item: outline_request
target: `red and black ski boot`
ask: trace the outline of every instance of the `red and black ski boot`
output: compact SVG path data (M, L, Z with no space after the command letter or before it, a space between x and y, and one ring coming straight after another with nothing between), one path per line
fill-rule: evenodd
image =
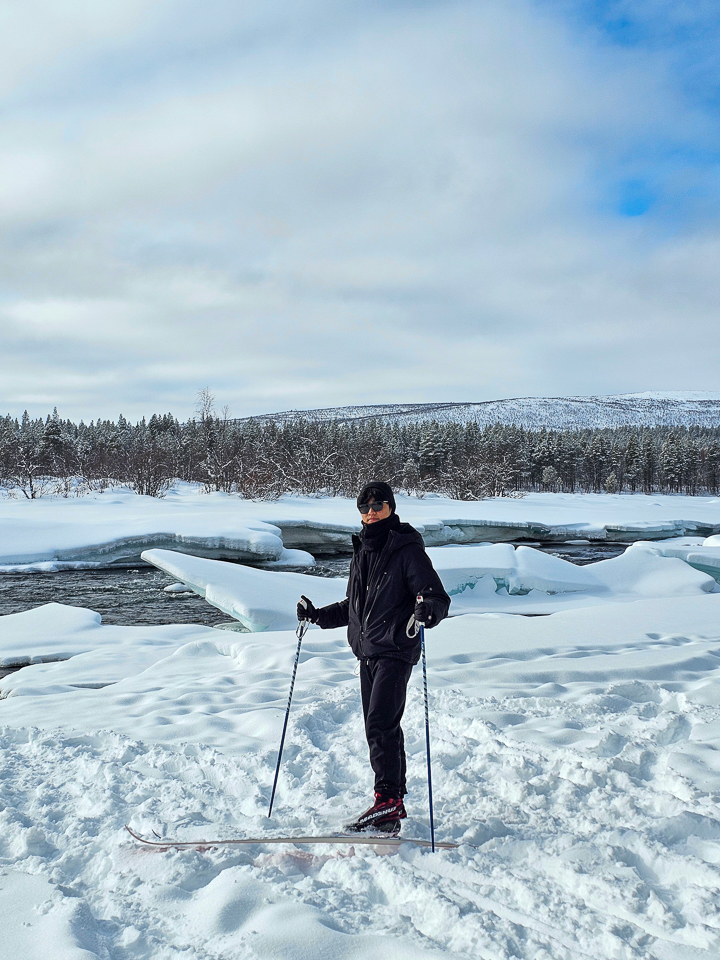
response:
M401 820L407 816L402 798L394 798L376 792L374 804L354 821L346 825L345 830L357 833L368 831L376 831L386 834L396 835L400 833Z

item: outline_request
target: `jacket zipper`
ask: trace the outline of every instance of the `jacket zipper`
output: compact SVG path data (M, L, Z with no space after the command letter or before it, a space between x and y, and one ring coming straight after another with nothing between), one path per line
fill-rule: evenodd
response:
M371 605L370 601L371 595L371 587L376 585L380 578L384 566L383 561L386 561L392 540L393 530L388 534L388 540L383 549L373 569L371 577L367 587L360 637L361 639L361 651L365 656L362 641L365 627L366 628Z
M360 625L360 632L359 643L361 655L361 659L366 659L363 643L363 632L364 634L362 619ZM357 560L357 555L358 549L354 544L354 560ZM355 612L358 613L358 605L356 602L355 607ZM356 601L358 600L357 593L354 599Z

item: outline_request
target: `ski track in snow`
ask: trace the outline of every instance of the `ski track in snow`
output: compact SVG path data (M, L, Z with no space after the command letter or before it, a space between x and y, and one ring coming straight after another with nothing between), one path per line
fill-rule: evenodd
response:
M67 958L312 958L444 956L560 960L582 958L690 958L715 956L719 945L720 829L715 796L697 788L673 766L673 756L688 740L694 725L716 721L718 711L647 682L629 682L571 700L548 697L472 697L449 687L431 694L437 835L478 845L433 855L413 847L382 855L373 849L300 848L163 852L138 848L122 829L125 822L188 839L285 831L330 831L366 801L369 785L358 692L350 683L325 692L322 701L299 703L292 717L274 821L265 818L275 747L233 758L199 743L169 748L106 731L86 735L4 727L0 736L6 768L0 786L0 866L4 875L21 873L48 877L52 884L39 907L39 916L63 917L76 946ZM428 836L422 707L416 673L405 725L411 774L408 834Z

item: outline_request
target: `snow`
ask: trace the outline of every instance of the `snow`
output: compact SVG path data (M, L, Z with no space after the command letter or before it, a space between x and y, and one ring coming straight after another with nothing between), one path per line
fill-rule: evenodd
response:
M640 393L604 396L579 396L559 398L524 397L481 402L371 405L286 411L247 418L253 421L266 421L280 423L299 418L316 422L335 421L339 422L380 420L386 423L478 423L481 427L499 424L514 424L535 431L543 428L558 430L632 426L692 426L716 427L720 411L720 393L709 391L647 391Z
M9 870L0 873L0 921L3 931L3 946L6 956L28 960L46 960L50 954L54 960L91 960L99 955L84 946L95 939L87 926L87 907L82 901L64 894L47 877ZM41 856L45 845L26 837L31 849L34 845Z
M167 550L149 550L142 553L142 559L177 578L214 606L241 622L251 631L256 632L271 629L291 629L297 624L296 607L301 595L309 590L313 593L315 605L322 606L344 599L347 581L343 578L325 579L302 574L286 572L280 573L258 570L238 564L193 557Z
M459 850L432 854L414 847L384 856L377 848L252 848L164 852L137 849L122 824L184 838L331 830L366 803L370 785L354 665L343 631L314 631L305 638L273 819L266 812L296 641L292 631L231 635L205 627L139 671L146 644L167 639L167 628L106 627L66 609L65 629L74 621L81 636L95 631L98 651L120 644L127 670L125 678L99 689L71 689L73 662L80 680L87 676L81 655L61 664L35 665L0 681L8 698L0 703L0 738L5 774L1 782L0 905L9 955L56 957L308 958L484 957L569 960L579 957L693 960L718 956L720 865L720 684L720 594L620 602L533 619L489 614L456 617L427 632L437 836L463 843ZM428 837L421 674L414 671L406 720L410 780L408 833ZM0 622L0 640L28 638L54 635L63 611L50 605ZM20 679L38 673L33 695Z
M113 491L70 499L51 497L28 501L7 498L0 500L0 571L13 572L32 565L43 572L67 568L82 568L87 565L104 566L115 563L134 564L145 547L173 547L197 554L256 561L281 559L283 553L282 532L271 524L243 516L238 499L219 494L202 494L194 485L178 484L163 498L143 497L129 492Z
M294 606L301 591L321 603L344 595L344 582L147 547L153 561L255 629L248 634L190 625L105 626L93 611L53 603L0 619L0 664L32 664L0 679L0 905L4 952L11 957L69 960L251 960L415 960L419 958L518 960L709 960L720 955L720 600L716 581L691 558L717 556L720 537L686 536L634 544L620 557L583 567L508 542L430 548L434 562L452 595L455 616L427 632L429 697L437 836L461 847L436 853L412 846L389 852L373 846L209 848L168 852L139 848L123 827L184 839L331 832L368 804L372 786L362 725L358 678L344 630L311 630L304 638L273 818L266 816L295 650ZM166 530L220 537L223 514L236 537L241 528L276 538L275 559L282 561L287 520L318 537L354 523L348 501L293 500L252 505L231 497L206 498L185 489L173 501ZM579 505L555 497L466 505L476 518L577 525L586 540L617 523L665 523L682 516L712 525L719 501L699 501L691 514L682 497L624 503L625 498L585 498ZM422 674L415 668L404 724L409 761L406 836L429 837ZM443 537L447 518L465 521L451 501L430 498L401 503L400 515L422 519ZM103 520L105 532L132 513L147 536L155 527L155 507L124 494ZM75 501L49 501L46 516L76 527L76 544L93 544ZM521 617L512 612L550 612L549 616ZM28 524L36 504L20 510Z
M673 557L683 560L694 568L707 573L720 580L720 536L715 535L704 539L694 537L680 538L644 545L660 555L667 557Z
M278 560L269 560L262 563L263 569L283 569L289 567L312 567L316 565L316 561L313 555L307 551L296 549L283 549Z
M253 502L222 493L205 494L195 485L179 483L163 498L142 497L120 489L76 498L48 497L33 501L0 498L0 572L21 571L28 572L138 563L143 550L168 549L209 558L295 566L312 564L311 554L346 553L350 548L351 534L359 529L359 519L353 499L285 496L274 502ZM472 502L455 501L444 497L398 497L398 511L402 519L411 522L423 534L427 546L520 540L662 540L672 537L707 537L720 533L720 502L719 498L674 496L529 494L521 498L501 498Z
M19 671L6 678L7 688L18 688L31 695L42 686L45 690L45 678L50 677L52 687L100 687L141 671L196 637L204 629L193 625L169 625L158 627L144 627L101 626L101 616L92 611L56 603L52 603L21 613L0 617L0 666L5 668L39 664L36 669Z
M576 605L600 604L619 599L633 600L643 597L681 596L720 591L714 578L689 566L681 559L663 556L650 545L630 546L622 556L582 567L529 547L506 544L489 544L472 546L433 548L427 551L451 599L451 613L507 612L512 613L549 613ZM176 578L216 607L242 623L250 631L291 629L296 622L296 605L301 595L307 595L318 607L344 599L346 591L346 579L325 579L297 573L272 573L222 561L196 558L172 551L152 550L143 552L142 559Z

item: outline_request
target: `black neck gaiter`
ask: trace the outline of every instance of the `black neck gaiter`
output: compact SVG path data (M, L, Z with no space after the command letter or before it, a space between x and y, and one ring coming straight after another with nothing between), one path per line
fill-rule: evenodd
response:
M381 550L385 544L390 531L399 527L400 523L399 517L394 512L388 517L370 524L363 524L361 535L362 548L372 552Z

